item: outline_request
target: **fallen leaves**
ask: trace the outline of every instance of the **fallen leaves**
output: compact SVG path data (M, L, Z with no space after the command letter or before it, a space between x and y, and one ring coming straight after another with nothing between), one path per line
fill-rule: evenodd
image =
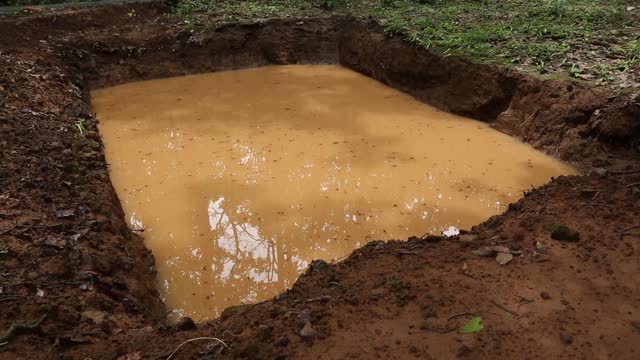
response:
M481 331L484 327L484 325L481 317L474 317L468 322L460 329L460 333L466 334L467 333L473 333Z

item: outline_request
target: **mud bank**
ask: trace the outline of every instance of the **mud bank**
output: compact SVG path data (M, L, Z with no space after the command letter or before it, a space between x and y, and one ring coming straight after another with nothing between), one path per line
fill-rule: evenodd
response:
M451 358L542 357L637 358L640 315L638 261L640 100L636 94L614 94L582 83L532 78L489 66L429 53L385 36L377 25L338 17L265 21L191 32L157 5L129 5L36 14L0 19L0 255L0 330L42 318L38 326L19 326L2 337L0 353L5 358L65 357L69 358L166 357L185 339L201 336L221 338L227 346L207 346L208 341L187 344L179 350L180 357L216 352L227 358ZM399 89L441 109L485 121L547 153L575 163L592 175L564 178L534 190L504 213L472 229L472 236L450 239L428 237L407 242L371 243L335 266L317 262L288 292L267 303L227 309L222 316L191 331L189 323L173 328L163 326L165 310L156 293L153 259L139 237L127 228L119 201L111 185L101 143L89 103L89 89L138 80L263 65L300 63L339 63ZM489 245L507 246L517 256L503 267L492 258L474 255L470 251ZM580 242L568 243L551 239L545 225L562 223L580 232ZM462 335L454 331L473 314L482 315L486 329L476 335ZM313 328L303 338L299 333L307 323ZM134 8L137 16L126 16Z

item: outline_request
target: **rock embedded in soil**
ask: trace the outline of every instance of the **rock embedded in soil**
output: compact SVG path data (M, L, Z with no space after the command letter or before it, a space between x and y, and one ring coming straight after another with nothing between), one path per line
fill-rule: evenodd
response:
M197 327L193 320L189 317L180 317L173 327L174 330L180 331L184 331L196 329Z
M509 253L504 253L500 252L496 257L496 261L501 265L505 265L510 262L513 258L513 255Z
M317 333L317 332L310 322L306 322L303 328L300 333L301 338L306 341L310 341L314 339L316 337Z
M573 337L569 333L565 331L561 331L560 334L560 338L564 344L569 345L573 343Z

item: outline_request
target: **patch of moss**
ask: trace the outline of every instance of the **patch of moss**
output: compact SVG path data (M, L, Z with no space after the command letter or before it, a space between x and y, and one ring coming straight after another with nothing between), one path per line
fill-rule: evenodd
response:
M580 240L580 234L576 231L575 231L564 225L558 224L549 224L544 227L550 232L552 239L561 241L576 242Z

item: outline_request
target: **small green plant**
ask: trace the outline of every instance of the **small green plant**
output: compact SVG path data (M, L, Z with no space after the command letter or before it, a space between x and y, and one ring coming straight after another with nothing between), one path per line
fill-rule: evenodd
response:
M85 124L86 120L85 118L82 118L75 122L76 129L77 127L78 131L79 129L80 135L83 135L86 130Z
M388 284L392 289L399 289L404 286L403 285L402 281L399 280L394 278L390 278L392 279L389 279Z
M129 17L133 17L132 18L137 16L135 9L130 10L127 14Z
M578 76L581 72L581 70L575 65L577 64L572 64L572 65L569 71L570 75L570 76L574 77L578 77Z
M547 69L546 64L544 60L539 60L536 66L539 72L543 73L547 72Z

